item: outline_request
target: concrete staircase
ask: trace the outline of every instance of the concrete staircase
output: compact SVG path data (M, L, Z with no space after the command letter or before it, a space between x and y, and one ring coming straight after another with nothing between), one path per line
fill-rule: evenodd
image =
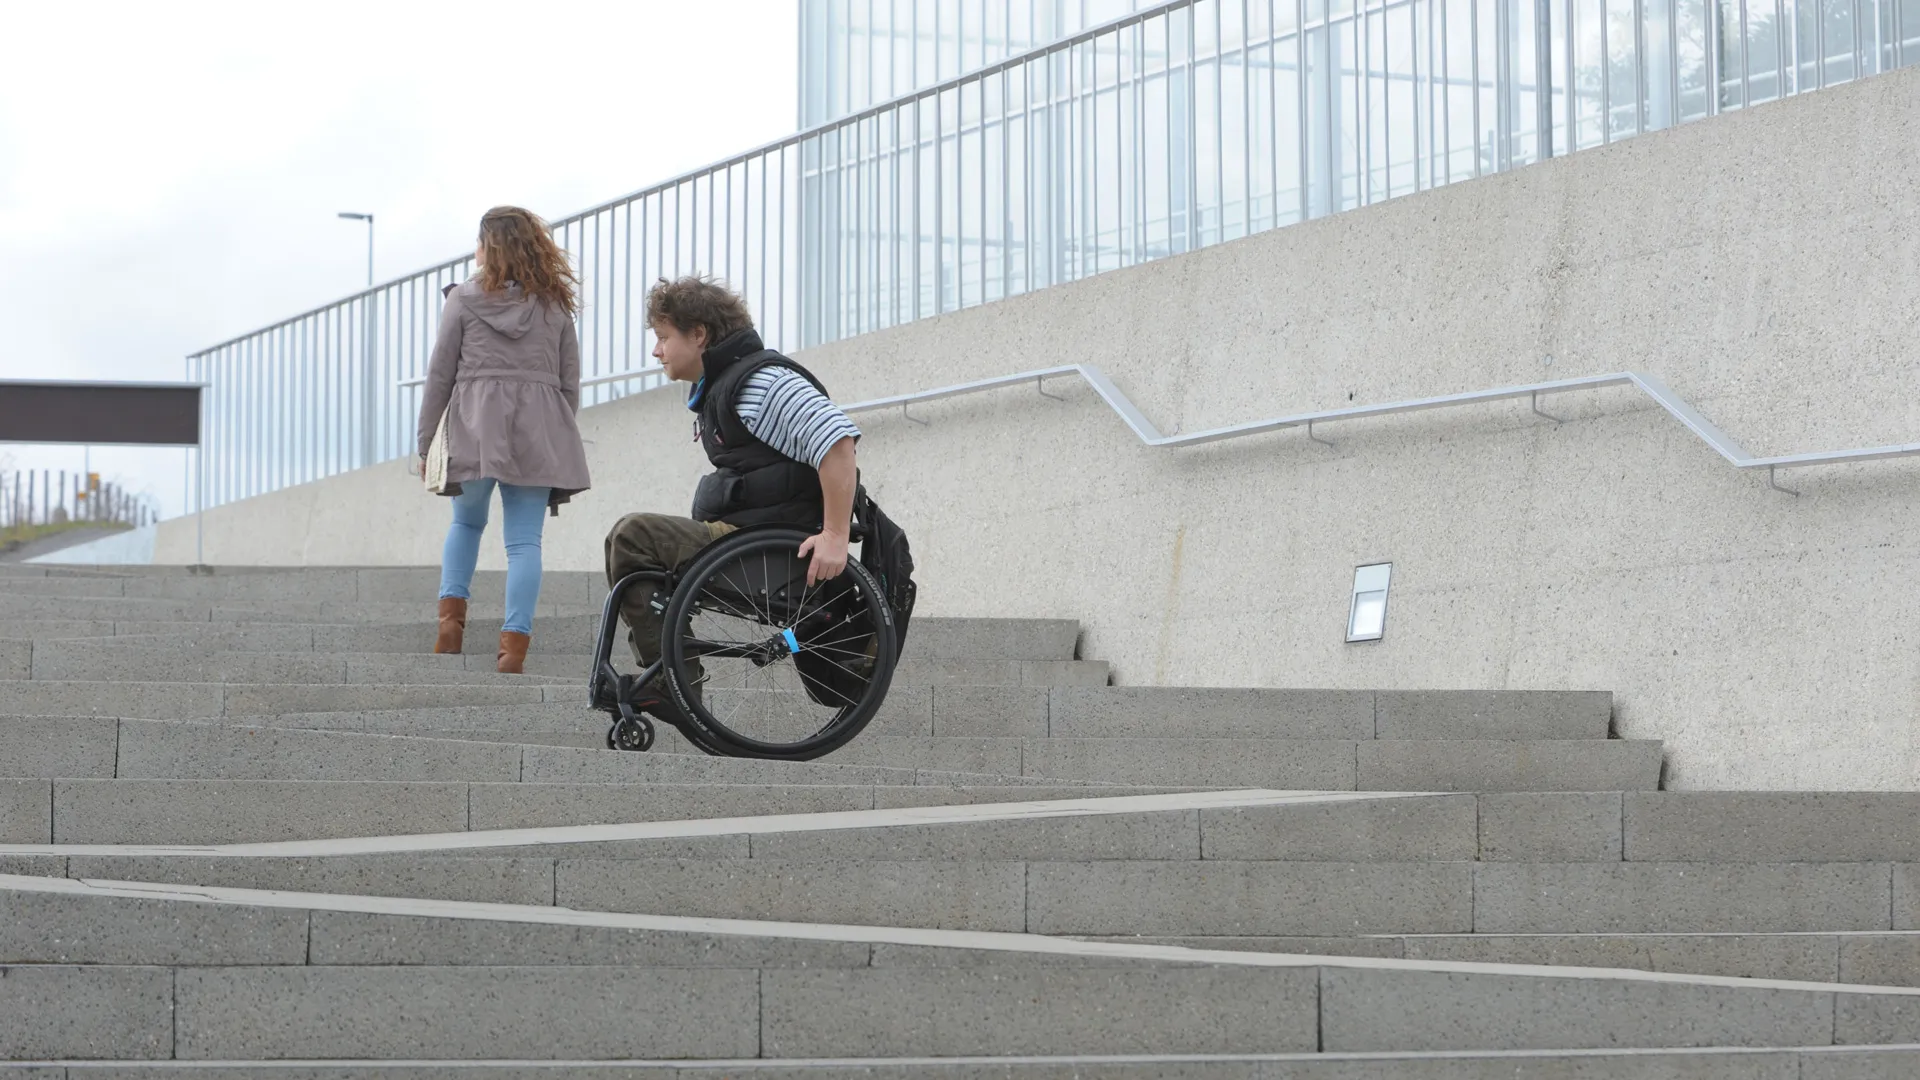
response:
M885 713L828 760L802 764L705 758L669 735L644 756L599 750L606 721L583 707L586 651L603 586L590 575L550 574L527 676L493 674L488 605L476 604L469 657L428 655L434 573L426 570L185 571L0 567L0 979L0 1063L0 1080L22 1077L1073 1077L1756 1077L1833 1080L1920 1076L1920 794L1661 792L1659 744L1609 738L1609 694L1114 688L1103 663L1079 658L1074 622L917 619Z

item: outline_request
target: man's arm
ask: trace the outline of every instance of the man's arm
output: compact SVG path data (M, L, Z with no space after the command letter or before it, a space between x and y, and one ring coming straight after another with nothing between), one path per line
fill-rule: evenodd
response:
M845 569L857 475L855 444L861 432L847 416L799 373L785 367L769 367L749 377L735 404L741 418L751 433L782 454L817 470L823 498L823 531L805 542L800 550L801 556L811 555L808 585L835 578Z
M824 505L823 531L803 543L799 550L801 557L811 556L808 574L808 586L835 578L845 570L848 557L850 524L857 481L855 438L845 437L834 444L818 466Z

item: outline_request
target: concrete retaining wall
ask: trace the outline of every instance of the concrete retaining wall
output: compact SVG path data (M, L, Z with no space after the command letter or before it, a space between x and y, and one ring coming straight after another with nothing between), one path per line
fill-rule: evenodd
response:
M1613 689L1621 735L1667 740L1672 787L1920 788L1911 580L1920 564L1920 462L1886 462L1788 474L1795 498L1734 469L1630 389L1546 401L1558 425L1519 402L1320 427L1331 448L1294 431L1185 451L1146 450L1086 388L1061 381L1062 403L1020 389L917 408L923 427L891 414L862 417L868 483L914 538L926 613L1074 617L1088 627L1082 654L1113 661L1116 683L1363 688ZM1920 71L1906 71L811 351L803 357L847 401L1067 362L1100 364L1163 430L1189 431L1274 415L1629 369L1654 373L1756 454L1910 442L1920 430ZM447 511L395 463L223 508L207 518L209 563L390 564L436 562ZM548 524L548 566L595 567L606 526L629 509L683 511L702 464L677 393L633 397L583 414L597 487ZM1342 642L1353 566L1379 559L1395 564L1386 640L1360 647ZM192 559L192 519L162 527L158 561Z

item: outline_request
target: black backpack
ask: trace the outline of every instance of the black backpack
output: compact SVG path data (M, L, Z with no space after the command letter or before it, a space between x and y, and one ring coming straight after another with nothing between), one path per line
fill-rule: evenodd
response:
M908 625L917 595L917 588L911 577L915 566L906 534L861 488L856 497L856 516L865 529L860 562L881 584L885 599L894 616L897 656L903 648Z
M875 630L862 609L857 613L845 594L827 600L794 628L803 648L794 661L810 697L818 704L836 707L854 702L865 688L863 676L830 659L828 653L805 648L808 642L831 641L840 657L870 651ZM864 531L860 561L881 585L882 597L892 615L897 648L902 647L917 591L911 576L914 566L906 534L859 488L855 496L855 518ZM805 591L802 578L791 587L795 591ZM837 589L849 589L843 577Z

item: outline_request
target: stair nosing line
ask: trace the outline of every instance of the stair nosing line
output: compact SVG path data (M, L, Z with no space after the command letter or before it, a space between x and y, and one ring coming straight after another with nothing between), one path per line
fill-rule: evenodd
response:
M1285 791L1269 789L1236 789L1221 791L1190 791L1155 794L893 808L510 829L471 830L456 833L412 834L226 844L0 844L0 855L54 855L296 857L390 854L765 833L809 832L1130 814L1209 808L1308 805L1436 796L1439 792ZM473 785L467 784L470 827Z
M953 930L606 912L559 907L86 879L0 875L0 889L105 899L154 900L233 907L250 907L648 931L669 933L961 949L1004 953L1101 957L1244 968L1339 968L1396 972L1597 980L1625 983L1698 986L1737 990L1784 991L1838 995L1920 998L1920 987L1889 987L1603 968L1215 950L1177 946L1088 941L1028 933Z

